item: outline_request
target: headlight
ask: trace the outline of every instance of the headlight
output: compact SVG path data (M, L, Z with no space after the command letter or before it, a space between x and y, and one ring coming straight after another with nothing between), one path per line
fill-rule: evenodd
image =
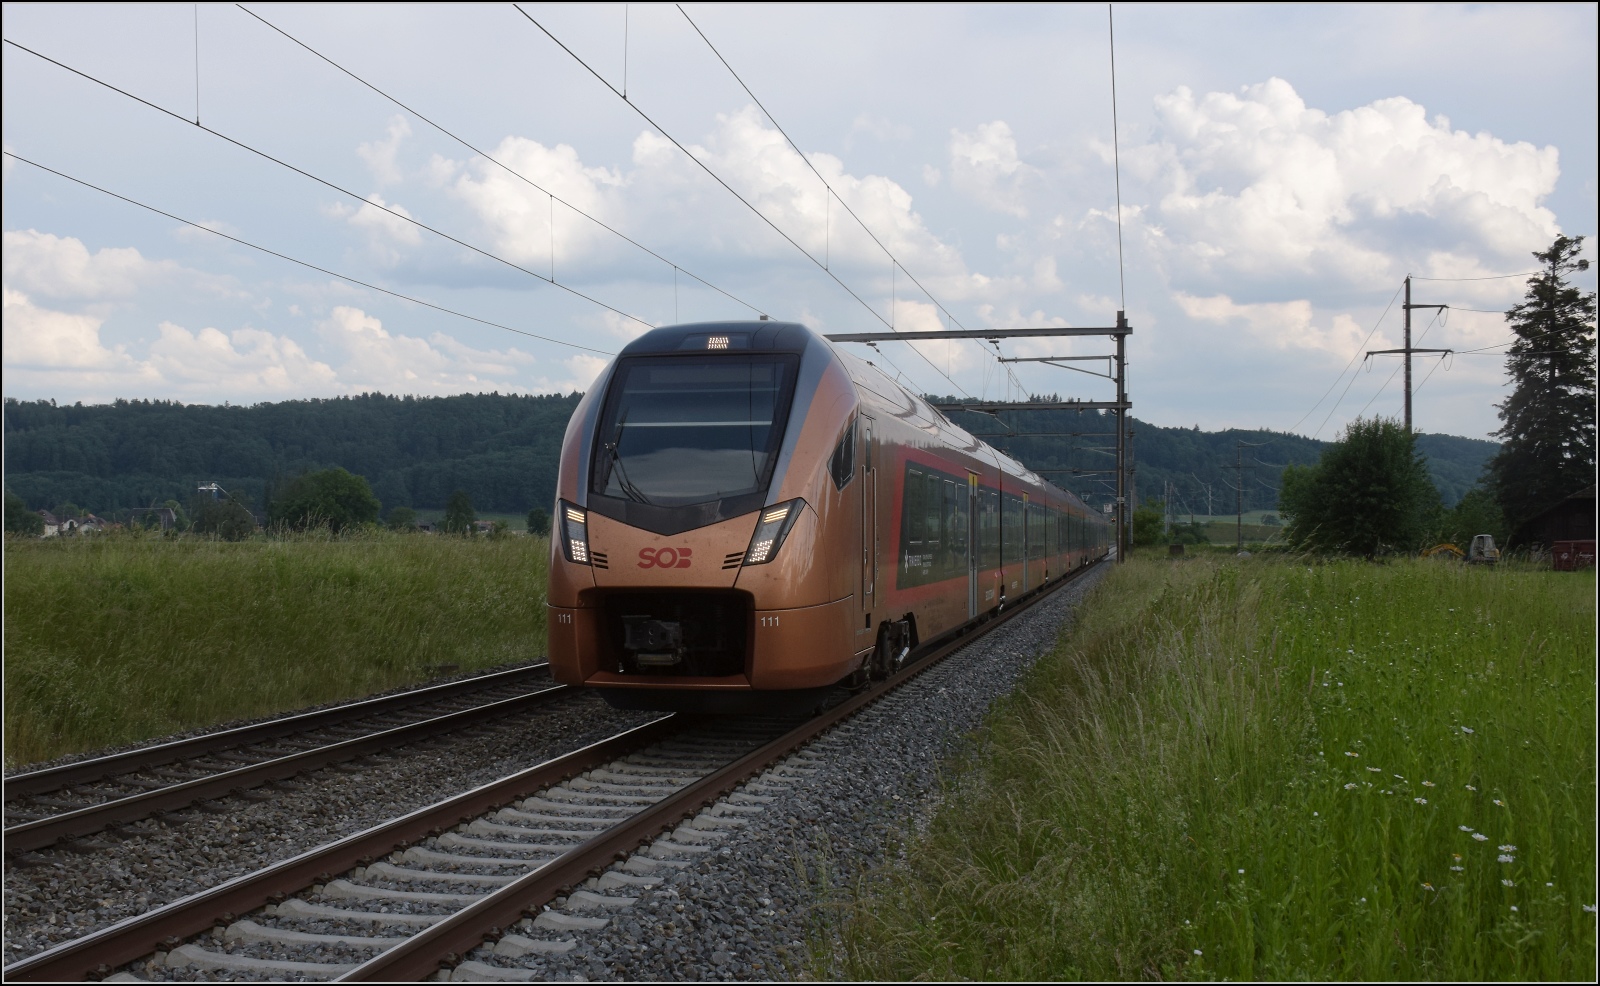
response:
M559 507L563 545L566 557L570 562L586 565L592 564L587 540L586 511L560 500Z
M744 565L762 564L772 560L778 552L784 540L806 506L801 498L763 509L744 558Z

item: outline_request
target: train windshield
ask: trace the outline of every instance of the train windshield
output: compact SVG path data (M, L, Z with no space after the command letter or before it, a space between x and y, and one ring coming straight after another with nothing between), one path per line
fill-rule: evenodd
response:
M797 356L727 355L696 357L644 357L622 360L611 384L597 439L591 489L593 493L661 507L686 506L764 491L769 483L789 410L798 363Z

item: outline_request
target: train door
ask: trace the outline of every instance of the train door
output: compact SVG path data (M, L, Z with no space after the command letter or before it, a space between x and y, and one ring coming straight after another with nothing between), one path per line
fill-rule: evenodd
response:
M879 551L878 538L878 513L875 450L875 421L864 414L859 417L861 449L857 460L860 464L861 526L862 553L859 596L863 618L858 630L858 648L872 645L872 637L861 640L861 635L871 633L874 626L872 614L875 608L875 591Z
M1033 508L1030 502L1028 492L1023 492L1022 497L1022 566L1022 592L1027 592L1030 587L1029 570L1032 559L1037 550L1036 546L1033 542Z
M976 617L978 610L978 603L980 559L980 508L978 476L969 472L968 481L968 528L966 533L968 549L966 555L967 564L969 608L969 619Z

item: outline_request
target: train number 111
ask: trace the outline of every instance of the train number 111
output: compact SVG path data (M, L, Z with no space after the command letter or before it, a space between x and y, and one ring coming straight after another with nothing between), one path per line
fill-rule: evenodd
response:
M780 616L762 616L760 619L760 625L764 627L779 627Z

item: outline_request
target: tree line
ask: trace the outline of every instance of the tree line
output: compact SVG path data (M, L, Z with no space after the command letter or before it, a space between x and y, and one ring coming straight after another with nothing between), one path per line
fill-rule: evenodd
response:
M1482 482L1447 510L1425 467L1416 436L1391 419L1356 420L1312 465L1284 471L1280 499L1289 518L1288 541L1308 549L1371 556L1386 550L1408 550L1443 541L1462 544L1478 534L1493 534L1500 543L1531 545L1536 538L1526 526L1542 512L1596 482L1596 348L1595 293L1583 294L1568 283L1567 275L1590 265L1577 257L1584 237L1559 236L1548 250L1533 253L1542 269L1529 280L1525 300L1508 311L1506 317L1515 338L1506 360L1513 393L1498 407L1503 445L1486 465Z

